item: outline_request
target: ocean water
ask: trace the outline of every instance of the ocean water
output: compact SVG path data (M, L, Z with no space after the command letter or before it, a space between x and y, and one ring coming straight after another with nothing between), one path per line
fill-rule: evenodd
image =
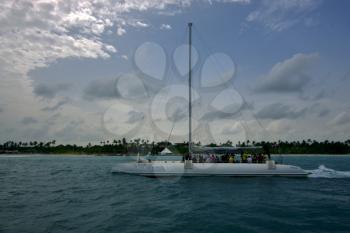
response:
M319 233L326 232L350 232L350 156L290 156L276 157L276 159L285 163L298 165L313 172L309 178L283 178L279 177L245 178L214 177L159 179L112 173L113 164L132 158L115 157L32 155L17 156L13 155L0 155L0 233L83 232L101 233L106 232L221 232L257 232L261 233L286 232L315 232Z

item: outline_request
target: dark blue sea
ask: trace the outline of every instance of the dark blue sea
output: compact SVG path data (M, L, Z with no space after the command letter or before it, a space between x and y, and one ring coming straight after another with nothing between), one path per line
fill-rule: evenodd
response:
M19 156L0 155L0 233L28 233L89 232L93 233L114 232L138 233L143 232L250 232L265 233L281 232L350 233L350 156L282 156L275 159L291 164L298 165L313 172L309 178L281 178L276 177L252 178L217 178L216 177L163 179L118 174L110 172L115 164L131 158L116 157L32 155Z

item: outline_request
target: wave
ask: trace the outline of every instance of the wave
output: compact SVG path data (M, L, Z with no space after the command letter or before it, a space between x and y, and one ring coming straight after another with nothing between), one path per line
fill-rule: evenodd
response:
M350 178L350 171L338 171L327 167L323 165L321 165L317 168L319 169L312 170L308 170L306 171L310 173L308 177L313 178Z

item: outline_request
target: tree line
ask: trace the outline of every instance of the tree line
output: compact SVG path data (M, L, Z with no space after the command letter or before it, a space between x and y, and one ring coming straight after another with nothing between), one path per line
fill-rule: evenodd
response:
M73 144L58 144L57 146L56 140L52 140L44 142L33 141L27 142L22 142L8 141L0 145L0 153L27 153L50 154L91 154L126 155L139 153L143 155L148 154L157 154L167 147L175 154L184 155L188 150L188 142L174 143L166 141L156 142L143 139L139 139L127 140L125 137L120 140L115 139L103 141L97 144L89 143L85 146ZM342 142L325 140L320 142L315 140L307 139L309 140L295 141L281 141L281 140L272 142L268 141L240 141L235 144L230 140L226 142L217 144L213 143L205 145L210 147L227 146L247 147L252 146L261 146L269 149L270 153L275 154L350 154L350 139ZM200 146L200 141L194 144Z

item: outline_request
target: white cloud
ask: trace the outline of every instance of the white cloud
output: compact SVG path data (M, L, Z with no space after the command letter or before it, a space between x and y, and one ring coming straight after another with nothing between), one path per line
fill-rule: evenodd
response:
M301 91L305 84L309 82L311 78L307 73L307 71L312 63L318 58L318 54L314 53L310 54L295 54L290 58L274 65L270 71L268 75L264 76L260 81L256 87L256 90L264 92L270 92L268 91L279 92L290 92Z
M89 1L33 1L25 0L12 2L14 1L5 0L0 3L0 8L3 9L0 14L0 31L1 35L0 42L0 52L1 56L0 61L6 68L14 72L24 75L29 71L39 67L44 67L58 59L70 57L103 58L108 58L112 52L116 52L114 47L103 42L99 36L104 32L107 27L111 27L113 19L111 12L105 11L105 8L97 4L94 4Z
M162 24L160 27L161 30L171 30L172 29L171 25L167 24Z
M309 17L307 18L308 13L309 13L316 9L320 4L321 0L265 0L260 2L259 1L260 5L259 9L252 11L246 18L247 22L260 24L266 28L273 31L282 31L300 22L304 22L305 20L309 21L312 19Z
M142 28L149 27L149 24L145 23L141 21L136 21L133 25L133 26Z
M58 59L70 57L87 58L109 58L111 53L118 51L112 46L103 41L102 34L107 33L115 24L116 32L119 36L126 34L126 26L144 28L151 25L139 19L134 19L130 12L135 11L143 12L149 10L163 11L169 8L175 9L179 9L190 6L193 0L130 0L124 1L102 0L95 1L85 0L39 0L35 1L29 0L14 1L10 0L4 0L0 2L0 35L0 52L1 58L0 62L12 71L23 74L38 67L44 67ZM222 2L241 2L244 0L238 1L233 1L223 0ZM164 29L169 29L169 25L164 25Z
M126 30L120 26L117 28L117 34L118 36L122 36L122 35L126 34Z
M110 52L111 53L116 53L117 51L117 50L114 46L110 45L105 45L104 47L106 51Z

